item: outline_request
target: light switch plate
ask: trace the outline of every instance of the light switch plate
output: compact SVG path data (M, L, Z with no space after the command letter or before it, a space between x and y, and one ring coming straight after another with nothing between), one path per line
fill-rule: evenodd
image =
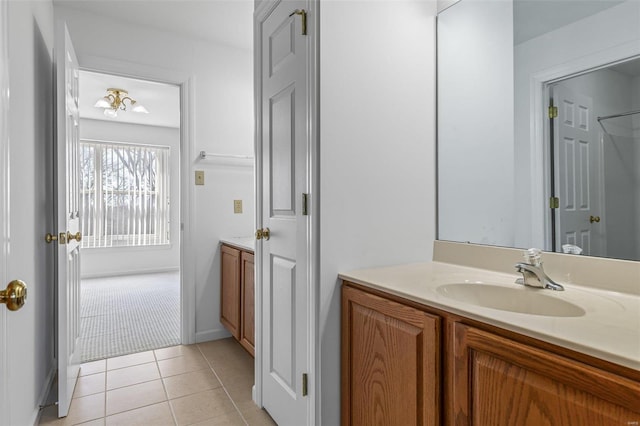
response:
M242 213L242 200L234 200L234 213L239 214L237 213Z
M196 170L195 173L195 185L204 185L204 171L200 170Z

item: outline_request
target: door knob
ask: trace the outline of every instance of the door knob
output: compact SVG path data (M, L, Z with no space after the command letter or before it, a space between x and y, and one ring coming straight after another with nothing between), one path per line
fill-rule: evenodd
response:
M54 234L48 233L47 233L45 237L45 241L48 243L52 243L54 241L58 241L59 243L60 244L65 245L67 241L67 233L62 232L58 235L60 236ZM79 231L76 235L80 234Z
M7 308L12 311L15 311L21 308L24 304L26 300L27 296L27 289L26 285L23 281L19 280L12 280L8 285L6 289L0 291L0 303L6 304Z
M82 238L82 235L80 231L79 231L74 234L72 234L69 232L67 232L67 237L68 241L70 241L74 239L78 242L80 242Z
M265 228L263 229L259 229L257 230L255 235L257 240L262 240L260 239L269 240L270 238L270 232L269 228Z
M593 222L599 223L601 219L600 218L599 216L592 216L591 214L590 219L590 223L595 223Z

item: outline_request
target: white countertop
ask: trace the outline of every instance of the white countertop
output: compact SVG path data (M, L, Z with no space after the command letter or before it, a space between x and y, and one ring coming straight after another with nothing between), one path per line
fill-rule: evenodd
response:
M640 371L640 297L636 295L569 284L559 281L566 289L562 292L524 287L513 283L518 275L473 268L436 261L432 262L353 271L339 274L341 279L396 295L416 302L493 325L634 369ZM585 311L584 316L568 317L544 316L505 311L462 302L449 298L437 291L438 286L453 283L482 283L508 287L525 291L543 292L550 297L558 298L582 307Z
M221 237L219 242L229 245L233 246L240 249L248 251L255 252L255 239L252 235L247 237Z

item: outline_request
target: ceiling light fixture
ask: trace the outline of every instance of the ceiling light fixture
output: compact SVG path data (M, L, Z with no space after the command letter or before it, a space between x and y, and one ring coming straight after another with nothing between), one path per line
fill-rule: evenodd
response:
M128 91L122 89L112 88L107 88L107 95L99 99L94 106L98 108L104 108L104 115L110 118L116 118L119 110L126 111L127 107L126 101L128 101L132 111L147 114L150 112L142 105L137 103L137 101L128 96Z

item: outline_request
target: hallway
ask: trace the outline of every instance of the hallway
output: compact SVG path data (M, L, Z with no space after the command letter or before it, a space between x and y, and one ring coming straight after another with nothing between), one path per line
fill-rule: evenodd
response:
M40 425L165 425L275 425L267 413L256 406L251 399L254 370L254 359L232 338L186 346L177 346L86 363L81 368L68 418L56 419L56 407L47 407L42 414Z

